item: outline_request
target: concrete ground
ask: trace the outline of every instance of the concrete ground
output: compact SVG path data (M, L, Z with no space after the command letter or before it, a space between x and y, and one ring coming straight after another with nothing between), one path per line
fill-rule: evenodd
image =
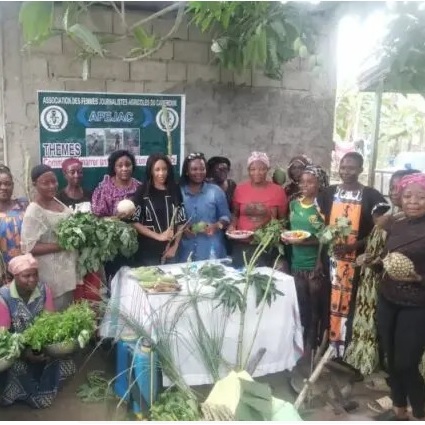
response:
M80 359L79 363L80 369L76 376L65 384L51 408L40 410L34 410L22 404L0 409L0 421L8 420L12 421L19 420L44 421L57 420L80 421L103 420L113 421L120 420L130 420L134 419L125 406L117 407L118 399L112 399L107 402L93 403L83 403L78 397L76 393L80 385L85 382L87 373L91 370L104 370L109 377L114 377L114 361L112 353L100 350L93 354L90 359ZM310 409L304 410L303 417L307 420L371 420L375 414L367 408L367 402L383 395L366 389L363 383L358 383L354 385L351 399L359 402L359 407L350 414L335 414L329 406L324 405L321 400L313 400ZM272 388L274 396L288 401L293 402L296 395L290 385L291 374L286 372L260 377L259 381L268 383ZM322 394L329 390L329 376L325 374L320 380L316 394ZM200 387L198 392L208 394L208 388Z

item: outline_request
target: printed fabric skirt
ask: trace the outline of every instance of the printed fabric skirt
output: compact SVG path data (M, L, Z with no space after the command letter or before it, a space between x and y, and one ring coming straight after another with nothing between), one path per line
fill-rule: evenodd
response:
M17 401L23 401L33 408L46 408L51 406L60 388L60 384L67 378L75 374L76 368L74 361L70 360L55 360L49 363L29 363L18 359L9 369L0 374L0 406L10 406Z

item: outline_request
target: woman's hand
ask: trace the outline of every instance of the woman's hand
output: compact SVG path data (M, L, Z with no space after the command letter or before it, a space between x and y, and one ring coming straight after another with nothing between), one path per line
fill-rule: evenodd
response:
M159 234L158 233L158 238L157 240L162 242L166 242L170 241L174 237L174 233L172 228L170 226L170 228L166 230L166 231Z
M176 243L175 244L169 247L165 252L163 256L163 257L167 259L174 258L176 254L178 246Z
M204 233L210 236L214 235L219 229L220 231L219 222L216 223L214 223L208 224L206 228Z

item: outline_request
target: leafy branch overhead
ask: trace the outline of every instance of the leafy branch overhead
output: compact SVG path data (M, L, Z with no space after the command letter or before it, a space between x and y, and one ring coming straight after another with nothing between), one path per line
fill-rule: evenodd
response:
M277 79L281 78L283 64L297 57L307 59L311 70L317 73L320 63L320 58L314 54L316 32L311 7L296 2L254 1L245 2L239 1L206 2L200 1L174 3L133 23L129 24L128 17L132 12L128 8L128 2L86 2L80 1L50 2L27 1L22 4L19 19L26 48L41 45L50 38L62 34L75 45L77 56L83 63L83 77L88 78L88 60L93 57L113 57L128 62L136 61L149 57L163 47L166 41L173 39L178 29L188 23L211 35L211 48L216 60L225 68L240 73L246 69L255 68L263 70L268 77ZM111 8L117 16L123 31L122 35L106 35L94 32L87 23L90 12L100 6ZM174 16L174 23L167 34L161 36L151 33L149 28L151 22L159 18ZM132 47L118 55L112 47L121 40L129 40Z

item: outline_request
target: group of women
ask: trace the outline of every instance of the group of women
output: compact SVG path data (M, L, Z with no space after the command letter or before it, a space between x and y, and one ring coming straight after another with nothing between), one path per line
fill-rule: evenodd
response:
M68 185L59 192L56 174L46 165L35 166L31 174L35 195L31 203L13 197L13 179L8 167L0 167L0 245L5 273L3 277L4 286L0 292L0 326L16 330L44 309L64 310L77 297L78 289L84 287L91 276L77 276L76 253L64 251L58 244L55 232L56 224L75 210L91 212L100 217L117 217L133 225L139 236L139 250L131 259L119 258L105 265L106 278L110 279L123 265L140 266L221 258L231 255L234 267L242 267L255 248L251 240L229 241L225 234L234 230L255 231L275 219L286 219L288 229L307 231L312 236L303 240L284 239L285 261L279 265L294 276L303 328L306 354L315 349L326 331L339 357L365 375L379 368L387 370L397 418L405 418L409 402L415 419L424 418L425 386L419 370L420 359L425 350L425 338L417 322L425 317L425 267L420 257L425 243L425 175L414 171L402 171L394 174L391 183L392 208L378 191L358 182L363 169L363 158L357 153L346 153L340 164L340 184L330 186L325 172L304 155L295 156L287 167L289 182L282 186L269 180L270 160L265 152L252 152L247 161L248 180L238 184L228 178L231 162L225 157L206 158L202 153L191 153L184 159L181 175L177 182L174 169L167 155L159 153L150 156L145 167L146 175L143 183L134 178L136 164L133 154L125 150L117 150L108 157L108 173L92 193L83 187L83 164L74 157L63 162L63 172ZM406 282L394 281L382 270L382 259L387 252L401 252L413 260L419 280ZM318 234L324 225L335 224L338 217L346 217L351 225L351 234L329 253L320 247ZM55 370L55 380L46 393L53 395L66 371L63 364L43 363ZM135 211L128 215L117 213L117 205L123 198L134 201ZM270 250L259 259L259 265L274 266L278 253ZM23 394L33 394L33 381L26 376ZM2 397L0 403L10 403L10 398ZM32 397L36 408L42 405ZM25 323L18 316L26 314ZM31 362L31 352L26 359Z

